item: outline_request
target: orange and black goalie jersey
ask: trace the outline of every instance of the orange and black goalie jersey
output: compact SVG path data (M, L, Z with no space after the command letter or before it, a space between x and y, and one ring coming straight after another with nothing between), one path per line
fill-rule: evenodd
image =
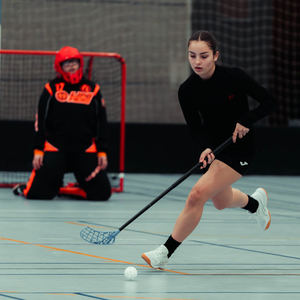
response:
M101 94L99 85L89 80L84 78L77 84L71 84L60 78L56 78L46 84L40 98L36 117L35 128L35 149L43 151L46 141L56 148L60 151L77 152L86 150L94 144L96 147L96 152L107 152L107 133L108 129L105 104Z

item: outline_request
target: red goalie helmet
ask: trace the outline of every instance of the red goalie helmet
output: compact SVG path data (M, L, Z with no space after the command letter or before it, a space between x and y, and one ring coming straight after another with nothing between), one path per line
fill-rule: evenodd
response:
M54 67L57 72L58 73L68 82L72 84L76 84L77 83L82 79L83 73L83 67L84 61L83 63L83 58L78 49L68 46L61 48L57 53L55 58ZM71 59L78 59L80 65L78 70L74 73L70 73L63 71L62 66L62 62L66 61Z

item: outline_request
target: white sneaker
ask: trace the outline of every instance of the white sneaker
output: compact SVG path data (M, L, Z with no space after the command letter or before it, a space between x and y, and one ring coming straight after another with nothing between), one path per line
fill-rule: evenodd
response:
M258 201L259 205L257 211L253 214L256 218L257 221L261 226L265 231L269 228L271 221L271 216L270 212L267 207L267 203L269 198L267 192L262 188L257 188L255 192L251 195L251 197Z
M160 246L154 250L147 252L143 253L141 257L152 267L155 268L163 268L168 262L168 249L163 245Z

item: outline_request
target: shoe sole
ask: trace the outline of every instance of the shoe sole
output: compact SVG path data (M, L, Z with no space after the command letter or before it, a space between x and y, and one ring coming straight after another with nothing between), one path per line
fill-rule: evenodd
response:
M269 218L269 220L264 230L266 231L270 227L271 221L271 215L269 210L267 207ZM269 201L269 199L267 191L263 188L261 188L265 193L267 197L267 204Z
M151 261L150 260L146 255L145 252L144 255L143 253L141 257L144 259L144 260L150 267L154 269L158 269L163 270L163 267L154 267L151 265Z
M142 254L141 258L142 256L142 260L143 258L145 262L152 268L154 267L151 265L151 261L150 260L146 255L145 253L143 254Z

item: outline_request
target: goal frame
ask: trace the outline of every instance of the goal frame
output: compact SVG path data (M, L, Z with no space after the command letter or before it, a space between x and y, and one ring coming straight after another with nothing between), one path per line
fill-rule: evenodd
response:
M119 184L117 187L113 187L112 190L114 192L123 192L124 188L125 154L125 118L126 96L126 64L125 60L119 53L111 52L93 52L83 51L79 53L81 53L83 57L89 57L91 58L88 63L88 73L87 75L88 79L91 79L92 73L93 61L94 57L105 57L112 58L116 60L120 63L121 79L121 90L120 101L121 105L120 110L120 141L119 164L119 175L118 173L119 180ZM26 55L55 56L59 51L35 50L27 50L5 49L0 49L0 55ZM0 187L12 187L17 183L0 183Z

